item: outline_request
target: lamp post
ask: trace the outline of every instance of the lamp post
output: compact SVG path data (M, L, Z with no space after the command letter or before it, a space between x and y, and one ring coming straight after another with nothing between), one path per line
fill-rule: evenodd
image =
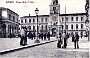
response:
M41 43L40 42L38 38L38 15L39 11L38 8L36 8L35 13L36 13L37 21L37 34L36 32L37 36L36 34L36 40L33 42L37 43Z
M39 20L39 22L39 34L41 29L40 28L41 28L41 24Z
M65 35L66 33L66 4L65 6Z

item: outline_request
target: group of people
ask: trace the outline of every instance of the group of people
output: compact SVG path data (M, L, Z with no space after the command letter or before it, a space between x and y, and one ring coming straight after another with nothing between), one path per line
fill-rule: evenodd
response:
M33 33L29 31L26 31L28 30L24 27L23 26L20 32L20 36L21 40L20 41L20 45L25 46L23 45L27 45L27 37L32 40L35 39L36 35L34 31ZM38 33L38 36L36 36L40 39L45 40L49 40L50 42L50 33L49 32L47 33L42 34L44 33Z
M65 32L63 34L59 33L58 41L57 46L59 48L67 48L68 40L70 36L71 35ZM72 34L71 39L72 37L72 42L74 42L74 48L76 49L77 48L78 50L79 46L78 42L79 40L79 36L76 32L76 34Z
M47 40L47 38L50 42L50 33L48 32L49 33L46 33L42 34L44 33L39 33L39 38L43 40Z
M48 40L46 39L50 40L50 33L49 32L47 33L42 34L44 33L38 33L38 38L44 40ZM28 35L29 39L33 40L34 38L35 40L36 35L34 31L34 33L29 32Z
M27 32L25 27L22 27L21 31L20 32L20 36L21 40L20 41L20 45L25 46L23 45L27 45Z

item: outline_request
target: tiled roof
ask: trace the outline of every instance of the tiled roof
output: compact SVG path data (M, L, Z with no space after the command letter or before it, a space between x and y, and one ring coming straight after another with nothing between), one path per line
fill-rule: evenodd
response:
M10 9L8 8L0 7L0 9L4 10L8 10L12 12L13 13L14 13L19 16L19 15Z

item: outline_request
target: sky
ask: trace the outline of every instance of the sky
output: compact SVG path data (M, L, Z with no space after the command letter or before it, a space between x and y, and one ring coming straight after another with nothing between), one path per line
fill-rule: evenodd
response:
M36 15L35 13L35 9L38 8L39 10L39 15L49 15L50 10L50 6L48 5L50 5L52 0L0 0L0 7L3 7L8 8L12 10L18 14L19 14L20 17L24 16L28 16L30 13L31 16ZM69 13L67 14L72 13L85 13L85 6L86 0L58 0L60 5L60 14L64 14L65 12L65 4L66 6L66 13ZM29 1L29 3L16 3L16 1L20 2L25 1L25 2ZM14 1L14 3L5 3L8 1ZM31 2L32 2L32 3L31 4Z

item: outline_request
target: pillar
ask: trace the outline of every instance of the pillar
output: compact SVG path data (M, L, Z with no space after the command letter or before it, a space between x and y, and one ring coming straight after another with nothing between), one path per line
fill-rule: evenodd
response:
M8 25L6 25L6 37L8 37L8 31L9 33L8 29Z

